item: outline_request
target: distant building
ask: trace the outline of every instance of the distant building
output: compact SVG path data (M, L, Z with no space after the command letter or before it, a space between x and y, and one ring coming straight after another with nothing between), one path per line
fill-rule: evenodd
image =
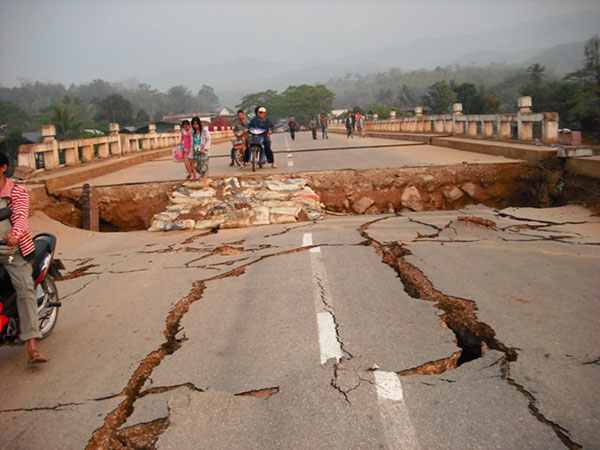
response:
M222 117L227 117L232 116L230 117L235 117L235 111L234 111L228 107L224 106L216 113L217 116Z
M331 115L333 118L337 118L346 113L349 109L334 109L331 111Z
M184 120L189 120L190 122L193 117L198 116L203 123L210 123L212 118L216 114L208 112L203 112L193 111L189 112L169 115L164 116L161 120L163 122L173 124L171 125L180 124Z
M163 120L155 122L156 128L156 133L173 132L175 124L179 125L183 119L179 120L171 121L167 121L163 119ZM120 130L121 133L127 133L144 134L149 132L149 128L148 124L137 128L133 127L123 127L126 129L134 128L134 132L124 131Z

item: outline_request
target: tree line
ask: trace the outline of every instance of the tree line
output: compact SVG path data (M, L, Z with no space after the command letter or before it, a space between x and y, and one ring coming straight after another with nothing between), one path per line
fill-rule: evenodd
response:
M328 113L331 111L334 98L334 94L328 88L323 85L310 86L305 84L298 86L289 86L287 89L280 93L273 90L268 90L245 95L237 106L239 108L250 114L254 114L254 109L258 106L263 106L267 109L269 117L274 121L278 121L285 118L295 117L298 123L303 124L308 124L312 116L318 116L321 112Z
M140 126L152 121L159 121L164 115L192 111L214 111L219 105L219 100L212 87L205 85L195 94L183 85L173 86L166 92L160 92L149 85L132 79L122 83L111 83L97 78L89 83L77 85L73 84L67 88L63 84L23 81L19 87L0 87L0 125L5 133L16 130L27 131L37 130L40 124L49 123L56 125L58 136L64 138L84 137L83 130L87 128L107 129L108 123L115 122L123 126Z
M595 36L586 41L581 69L562 78L557 76L540 64L533 64L525 69L496 63L485 67L465 67L453 66L431 70L421 70L405 73L398 69L393 69L388 72L363 76L348 74L344 77L332 80L326 84L335 94L335 102L338 107L353 105L355 110L370 110L383 119L388 118L391 110L408 112L418 105L427 107L432 114L445 114L451 112L451 105L455 102L462 103L464 114L490 114L500 112L515 112L517 96L526 95L532 96L533 112L555 111L559 113L561 127L581 130L589 138L600 142L600 36Z

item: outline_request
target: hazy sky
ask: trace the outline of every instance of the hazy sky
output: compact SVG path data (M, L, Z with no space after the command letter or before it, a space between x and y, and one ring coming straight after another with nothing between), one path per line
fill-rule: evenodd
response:
M171 69L222 62L242 57L275 61L300 62L405 44L420 38L462 34L506 27L547 17L584 10L600 11L600 0L395 0L292 1L284 0L157 1L151 0L0 0L0 85L9 86L17 84L19 78L67 83L88 81L96 77L116 82L132 76L144 79Z

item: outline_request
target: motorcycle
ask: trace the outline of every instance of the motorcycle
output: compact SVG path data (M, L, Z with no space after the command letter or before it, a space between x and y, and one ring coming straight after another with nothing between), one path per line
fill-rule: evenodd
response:
M237 166L241 166L243 162L243 159L245 147L245 141L242 132L236 132L232 140L232 154L233 160Z
M266 159L264 145L264 141L267 134L267 130L260 128L251 128L248 130L250 134L248 139L249 153L250 160L252 164L252 172L256 171L256 166L257 164L261 169L264 163L265 165Z
M43 339L51 332L56 324L58 316L58 310L61 305L54 279L61 279L60 270L64 270L64 266L60 260L54 258L57 240L54 235L47 233L40 233L33 238L35 249L32 262L34 283L40 329ZM18 339L20 331L19 320L16 301L16 293L11 283L10 278L3 265L0 265L0 345L21 343ZM8 220L13 212L8 208L1 208L0 213L0 221Z

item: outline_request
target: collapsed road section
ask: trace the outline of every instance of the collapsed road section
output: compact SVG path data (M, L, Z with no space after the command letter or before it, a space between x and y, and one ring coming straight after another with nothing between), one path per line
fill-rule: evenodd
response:
M547 206L557 199L556 180L541 168L518 162L495 164L464 164L443 166L330 171L299 173L292 176L274 175L267 177L249 174L235 178L215 178L210 180L211 188L205 193L196 193L198 205L204 197L222 206L232 206L233 210L207 215L205 211L190 212L180 219L178 214L165 214L162 219L177 216L177 220L216 220L216 227L228 211L249 209L248 202L254 207L284 207L273 216L287 216L267 220L266 215L235 213L236 226L248 226L255 223L277 223L281 220L291 222L317 219L322 209L335 214L372 214L409 211L453 210L477 203L500 208L511 206ZM175 182L139 183L94 187L101 231L131 231L151 228L155 214L178 212L176 207L199 186ZM81 187L59 191L35 205L54 219L80 228L83 214L87 206L83 204ZM247 199L249 190L258 189L267 193L260 193L254 202ZM293 194L303 190L302 200L297 201ZM290 196L285 198L277 194L287 190ZM277 205L273 201L285 202Z

